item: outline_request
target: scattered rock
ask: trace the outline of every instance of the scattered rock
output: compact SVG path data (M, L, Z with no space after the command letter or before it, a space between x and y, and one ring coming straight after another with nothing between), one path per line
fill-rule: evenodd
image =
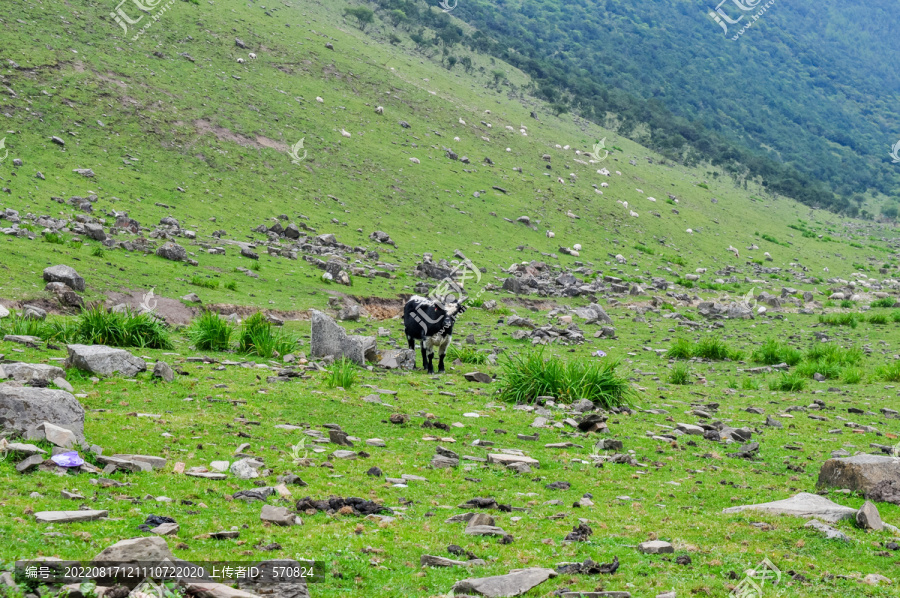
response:
M156 251L156 255L165 259L173 261L179 261L179 262L187 260L187 252L185 248L171 241L168 241L159 247Z
M63 283L75 291L85 291L85 281L77 272L74 268L64 265L58 265L46 268L43 272L43 279L48 282L59 282Z
M737 513L749 510L806 518L816 518L832 523L846 519L855 519L857 510L849 507L845 507L831 501L824 497L809 493L800 493L788 499L753 505L745 505L723 509L723 513Z
M5 436L19 434L39 440L44 438L43 430L38 428L46 422L72 432L78 442L84 441L84 426L85 410L74 396L65 391L37 388L12 386L8 384L0 384L0 434Z
M67 523L91 521L107 517L109 512L105 510L81 510L77 511L42 511L34 513L35 519L38 523Z
M325 313L316 310L312 310L311 323L312 327L311 344L311 353L313 357L324 357L330 355L336 359L345 357L360 365L365 365L368 360L374 360L376 355L376 338L369 336L348 335L338 324Z
M869 530L880 531L884 529L884 526L877 508L873 503L867 500L856 514L856 524L863 529Z
M674 548L670 543L658 540L656 541L646 541L638 545L638 550L645 554L657 554L674 553Z
M838 530L826 524L821 522L816 519L812 519L803 526L806 528L810 528L820 532L829 540L834 539L844 541L849 541L849 537Z
M161 379L166 382L171 382L174 380L175 374L172 368L164 361L158 361L155 365L151 377Z
M260 517L262 521L271 523L280 526L286 526L299 525L303 522L297 516L286 507L277 507L270 505L263 505Z
M836 487L862 493L868 497L879 484L883 482L900 483L900 459L888 456L863 454L845 458L827 459L820 470L817 483L818 487Z

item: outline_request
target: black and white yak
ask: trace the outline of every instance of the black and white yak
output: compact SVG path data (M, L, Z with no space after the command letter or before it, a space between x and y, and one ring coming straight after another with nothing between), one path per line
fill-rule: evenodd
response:
M439 356L438 373L445 372L444 361L445 354L452 340L453 327L456 320L467 308L461 303L454 303L444 304L419 296L413 296L406 303L404 309L404 326L409 348L414 350L416 340L420 341L424 369L429 373L434 374L433 361L434 353L436 348ZM415 369L415 357L413 366Z

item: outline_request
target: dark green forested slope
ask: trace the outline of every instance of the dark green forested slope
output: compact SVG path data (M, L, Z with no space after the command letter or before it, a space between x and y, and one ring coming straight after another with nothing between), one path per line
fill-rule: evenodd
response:
M467 33L436 7L440 0L428 0L431 9L416 0L374 0L381 17L406 32L423 47L435 46L451 57L458 43L491 53L523 69L534 78L538 95L555 103L558 110L570 110L602 123L611 124L668 156L690 162L703 158L726 167L737 176L762 176L771 190L791 195L807 203L857 213L860 194L870 190L894 195L900 186L900 168L887 154L900 136L900 53L893 47L900 36L900 6L893 0L824 0L814 3L776 1L736 42L739 25L730 25L728 35L707 14L717 3L687 0L451 0L452 14L478 29ZM765 2L745 14L730 0L721 7L732 19L746 14L740 25L747 23ZM759 0L743 0L745 7Z

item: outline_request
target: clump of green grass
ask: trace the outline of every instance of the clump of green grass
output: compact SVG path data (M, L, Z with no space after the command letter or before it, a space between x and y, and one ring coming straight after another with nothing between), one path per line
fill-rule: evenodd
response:
M861 382L864 376L863 368L853 367L849 367L844 369L841 375L841 381L845 384L857 384Z
M34 336L47 339L47 326L44 321L33 319L27 319L22 315L13 313L8 317L0 320L0 337L7 335L17 335Z
M247 354L254 354L265 358L269 358L286 355L292 351L296 345L296 341L283 332L275 330L273 326L260 311L243 321L238 337L238 348L240 352Z
M831 326L848 326L855 329L858 325L859 321L857 314L847 313L840 314L820 315L818 319L820 323Z
M95 246L91 251L91 255L94 257L102 258L105 256L105 252L101 246Z
M761 346L752 353L751 358L753 361L767 365L773 365L783 363L793 366L800 362L802 358L801 352L783 343L770 338L765 341Z
M867 319L868 323L878 325L883 325L888 323L888 317L884 314L872 314Z
M250 269L254 271L259 271L261 270L261 266L258 260L252 260L250 265Z
M604 409L628 404L634 393L627 378L617 373L618 360L574 360L565 362L555 356L545 359L543 355L543 348L520 356L507 356L503 364L503 372L500 379L500 397L507 401L519 403L532 403L540 396L554 396L558 402L568 403L585 397Z
M447 352L447 358L451 361L458 359L464 363L480 365L487 362L487 356L485 353L477 351L474 347L463 345L451 345Z
M680 385L690 385L692 372L688 364L684 363L675 363L667 378L671 384Z
M891 320L896 323L900 323L900 310L898 310L891 313Z
M77 342L87 344L100 344L118 347L134 347L160 349L169 349L173 348L168 329L164 323L150 314L137 314L127 310L123 312L111 312L99 306L85 311L79 315L74 336Z
M856 305L853 301L846 299L842 300L841 299L840 306L841 308L848 309L852 308Z
M635 243L634 248L634 249L640 252L644 253L648 255L653 255L655 254L655 250L651 248L644 245L636 244Z
M62 234L51 232L43 235L43 241L49 243L53 244L64 245L66 242Z
M723 341L716 337L708 337L703 339L694 347L693 356L715 361L730 360L737 361L741 359L743 355L740 351L732 349Z
M888 297L884 298L878 299L869 304L873 308L893 308L895 304L895 299Z
M840 376L842 368L836 364L822 360L820 361L805 361L798 365L795 370L795 374L808 378L812 378L817 373L828 379L833 379Z
M188 283L194 286L197 286L208 289L217 289L219 285L218 281L207 279L201 276L195 275L191 279Z
M238 290L238 286L236 282L234 281L228 281L224 286L225 289L232 291L236 291Z
M188 331L188 337L195 348L202 351L224 351L228 350L234 329L230 322L221 317L217 313L210 311L205 311L193 321Z
M343 358L335 362L328 370L328 373L325 379L325 385L329 388L337 388L350 389L355 382L357 375L357 369L355 364L349 359Z
M854 347L845 348L831 343L820 343L812 346L806 354L805 359L812 362L817 361L823 361L841 366L856 365L863 359L863 351Z
M895 362L881 367L875 372L882 380L889 382L900 382L900 362Z
M791 392L802 391L806 386L806 378L795 372L788 374L783 372L780 377L771 379L768 384L770 390L774 391Z
M750 377L746 377L741 379L741 390L757 390L760 388L760 384L758 380L754 378Z
M676 339L672 346L668 350L665 354L666 359L674 359L685 360L690 359L693 355L693 344L686 339Z
M669 262L683 267L687 265L686 260L681 256L676 255L674 256L666 256L666 260Z

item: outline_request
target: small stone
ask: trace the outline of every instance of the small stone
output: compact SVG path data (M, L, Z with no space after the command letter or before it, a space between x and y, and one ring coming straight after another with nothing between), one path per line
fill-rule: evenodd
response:
M290 526L302 523L297 516L286 507L277 507L270 505L264 505L260 515L260 520L280 526Z
M172 368L164 361L157 361L152 372L152 377L164 380L166 382L171 382L174 380L175 374Z

